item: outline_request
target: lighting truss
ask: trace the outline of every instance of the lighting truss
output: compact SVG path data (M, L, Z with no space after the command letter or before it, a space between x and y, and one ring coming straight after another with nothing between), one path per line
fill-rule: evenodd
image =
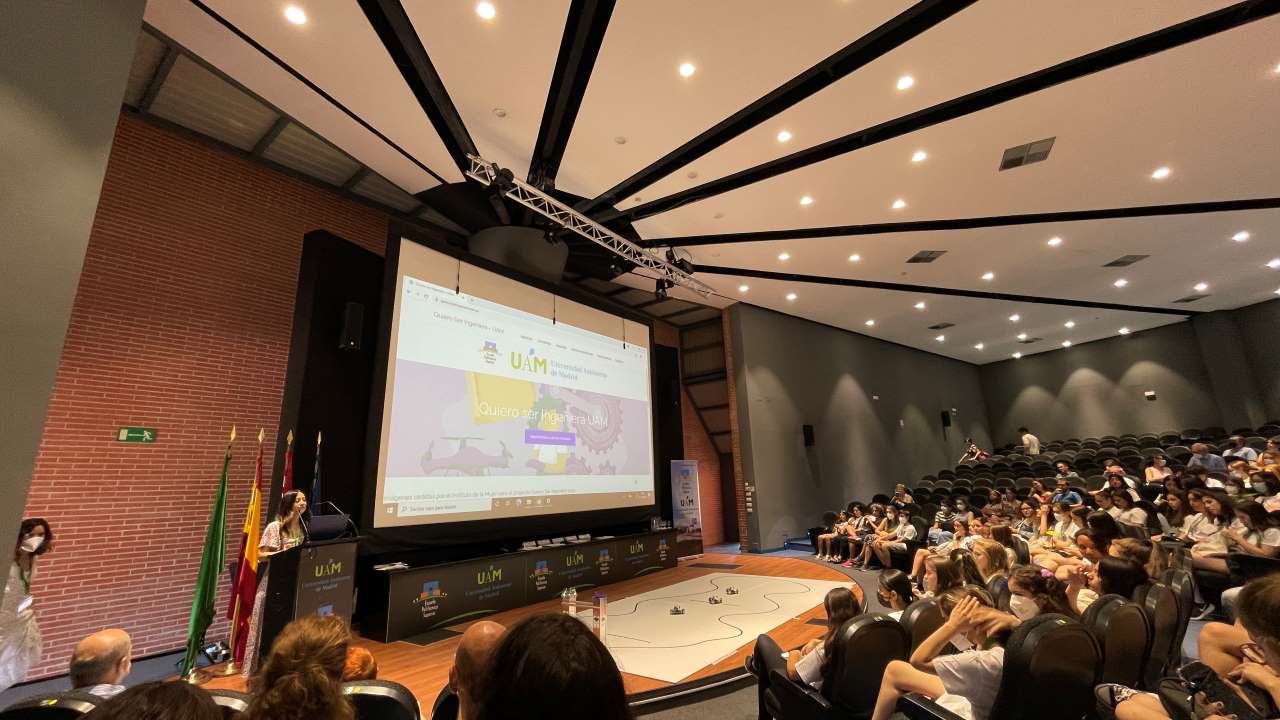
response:
M483 185L501 190L503 195L553 221L634 264L645 268L657 274L659 280L666 280L708 298L715 290L684 270L600 225L584 215L515 177L510 173L476 155L468 154L469 167L465 174Z

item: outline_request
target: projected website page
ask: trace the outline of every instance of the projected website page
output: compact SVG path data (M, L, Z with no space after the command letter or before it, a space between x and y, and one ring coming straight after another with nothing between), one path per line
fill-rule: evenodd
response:
M653 503L652 434L650 407L650 368L647 348L573 327L405 275L402 281L395 338L389 422L384 423L383 472L379 473L377 526L409 525L647 505Z

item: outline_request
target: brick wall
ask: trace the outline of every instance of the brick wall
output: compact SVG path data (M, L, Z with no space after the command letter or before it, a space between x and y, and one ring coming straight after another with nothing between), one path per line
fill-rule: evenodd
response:
M724 542L722 498L720 485L721 477L719 456L699 417L690 397L682 388L681 394L684 459L696 460L698 464L700 519L703 530L703 543L706 547Z
M48 517L57 536L55 549L41 558L33 591L46 651L32 678L65 672L70 649L80 637L106 626L121 626L133 636L136 655L168 651L183 645L195 572L229 427L238 425L229 499L230 553L235 551L252 475L258 427L266 427L268 470L283 388L302 235L320 227L381 253L388 228L386 214L201 141L163 129L126 111L120 118L32 480L26 514ZM150 445L114 443L113 433L121 426L157 427L159 442ZM219 608L225 608L226 582L219 593Z

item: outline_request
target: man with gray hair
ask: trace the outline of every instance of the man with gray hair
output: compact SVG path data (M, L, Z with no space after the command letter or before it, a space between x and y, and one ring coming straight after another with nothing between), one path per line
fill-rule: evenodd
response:
M81 640L75 648L70 663L70 677L73 689L85 691L103 698L110 698L126 689L121 683L131 670L131 637L122 629L108 629L93 634Z

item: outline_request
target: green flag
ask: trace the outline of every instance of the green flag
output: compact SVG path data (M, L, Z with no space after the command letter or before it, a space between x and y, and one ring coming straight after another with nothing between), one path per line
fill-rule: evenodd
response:
M228 481L228 469L232 454L230 441L225 453L219 488L216 495L207 531L190 614L186 649L181 668L181 675L185 677L195 670L197 654L203 644L206 631L211 623L215 613L214 605L218 582L225 560L226 500ZM236 438L234 426L231 432L231 442Z

